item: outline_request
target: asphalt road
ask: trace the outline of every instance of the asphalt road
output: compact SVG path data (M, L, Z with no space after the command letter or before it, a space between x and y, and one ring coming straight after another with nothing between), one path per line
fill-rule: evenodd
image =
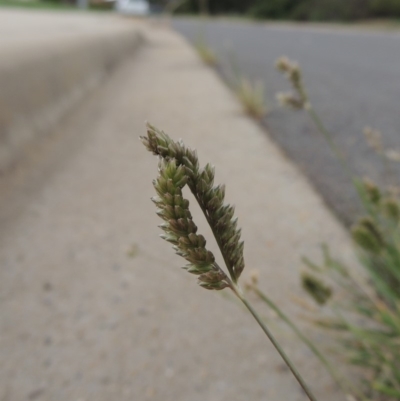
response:
M366 125L381 130L385 148L400 148L400 33L368 31L363 30L262 24L226 20L204 21L193 19L174 19L173 26L191 42L202 40L217 53L220 62L219 69L228 80L233 77L232 64L236 65L242 75L264 81L266 99L269 112L264 122L272 138L309 178L328 204L346 225L355 220L361 209L354 189L348 177L328 148L305 113L280 108L275 99L276 92L289 89L287 82L274 68L275 61L281 54L298 61L303 69L305 82L313 104L333 136L337 144L346 155L353 175L370 177L381 185L400 184L400 164L391 162L388 167L366 144L362 131Z

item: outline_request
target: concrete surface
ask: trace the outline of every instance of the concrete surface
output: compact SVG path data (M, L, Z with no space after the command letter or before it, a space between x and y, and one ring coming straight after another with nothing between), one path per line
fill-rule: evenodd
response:
M298 61L303 69L305 81L312 102L348 159L349 165L356 175L369 177L383 185L400 185L400 163L389 163L389 170L376 153L368 148L362 132L366 125L382 131L384 147L400 150L400 71L399 32L373 30L367 31L356 26L351 29L335 26L331 28L304 24L270 24L223 20L205 22L194 19L175 19L172 25L189 40L196 41L200 34L208 45L215 50L221 62L222 73L228 77L232 76L232 58L241 74L264 82L268 113L264 122L273 139L307 176L341 220L348 224L355 221L360 210L358 197L349 179L306 114L278 107L274 94L289 89L286 79L274 69L275 60L283 55Z
M59 118L69 111L91 90L95 87L128 55L134 52L140 42L140 36L137 25L133 25L131 21L112 16L79 13L31 12L24 10L1 9L0 14L0 171L5 170L22 157L25 149L29 144L49 132Z
M34 400L83 401L94 400L217 401L306 400L305 396L253 319L225 293L208 292L195 285L196 278L180 269L184 261L174 254L170 246L159 238L158 218L150 198L155 193L151 183L157 172L157 160L146 151L137 138L145 132L145 119L196 148L202 163L209 161L216 165L218 181L227 184L227 200L235 204L245 242L246 276L252 267L260 270L262 287L293 317L301 311L292 300L293 296L304 297L299 282L300 255L319 256L319 243L326 240L342 259L353 260L346 233L305 179L256 124L243 115L237 101L212 70L205 67L181 37L165 28L150 25L144 32L146 44L100 88L96 89L78 110L60 122L50 137L14 170L2 178L0 190L0 317L0 399L4 401ZM345 399L310 352L260 304L255 304L322 401ZM332 346L332 339L325 333L311 331L310 335L324 349ZM192 203L199 230L209 237L203 217ZM210 240L210 247L217 254L214 243Z

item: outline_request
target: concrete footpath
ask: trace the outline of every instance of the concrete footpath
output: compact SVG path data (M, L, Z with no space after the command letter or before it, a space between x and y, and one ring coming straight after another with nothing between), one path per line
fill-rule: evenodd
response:
M133 54L142 41L137 26L130 20L108 15L70 12L59 13L55 12L35 12L23 10L0 9L0 173L13 166L19 159L23 159L26 147L39 140L52 130L59 119L70 111L88 93L101 83L125 58Z
M196 278L180 269L183 262L160 237L159 221L150 198L154 193L151 182L157 173L157 160L144 149L137 136L144 134L146 120L198 150L200 161L216 164L216 181L226 183L228 201L235 204L245 243L246 277L252 268L259 269L261 286L291 316L297 317L302 311L293 301L293 296L306 298L299 285L300 256L319 257L319 243L326 240L341 259L353 259L347 235L307 182L254 122L243 115L237 101L212 70L204 66L186 42L167 28L150 23L140 27L145 42L135 55L123 64L72 113L56 126L46 142L32 151L32 155L2 179L0 190L0 317L0 400L129 401L303 401L305 396L251 316L222 293L205 291L196 285ZM314 356L258 302L255 307L266 317L321 401L345 400ZM311 331L312 338L324 349L333 346L327 334ZM201 215L192 202L199 231L209 234Z

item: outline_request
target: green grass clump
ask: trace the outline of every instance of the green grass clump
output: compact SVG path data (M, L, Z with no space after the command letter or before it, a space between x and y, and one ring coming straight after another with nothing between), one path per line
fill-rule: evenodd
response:
M303 260L312 271L303 275L303 287L314 299L318 304L329 304L330 288L323 280L328 280L342 288L346 295L346 302L330 302L335 318L328 321L321 319L314 320L319 326L342 332L341 342L351 363L363 367L366 372L365 380L359 386L362 392L361 398L383 401L400 400L400 202L392 189L383 190L369 180L361 180L353 175L342 151L338 147L311 104L302 79L302 75L299 65L284 57L277 61L277 69L285 74L293 88L292 92L277 95L281 104L307 112L352 181L364 208L364 214L354 225L351 230L351 236L357 249L361 265L365 270L367 281L361 283L353 277L350 269L329 253L328 247L324 245L324 259L322 264L315 264L307 259ZM367 128L364 132L369 146L380 155L385 163L398 161L398 152L386 152L381 141L381 134L377 131Z

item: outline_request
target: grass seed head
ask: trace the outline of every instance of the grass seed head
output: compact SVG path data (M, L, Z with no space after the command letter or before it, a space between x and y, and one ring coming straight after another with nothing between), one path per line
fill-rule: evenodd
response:
M376 184L371 180L368 178L364 178L362 183L364 191L368 201L372 204L378 206L381 199L381 194L380 190Z
M399 203L396 199L392 197L388 197L383 200L382 205L382 209L385 215L390 219L397 224L400 220L400 207Z
M310 107L308 99L304 86L302 78L302 72L297 62L291 60L284 56L278 59L275 64L278 71L284 73L291 84L294 90L295 94L289 93L278 93L277 96L279 103L284 106L288 106L295 109L306 109Z
M289 92L280 92L275 95L280 106L287 107L289 107L293 109L298 110L304 109L305 105L304 102L297 98L293 93Z
M190 263L184 268L191 273L199 275L200 284L205 288L222 289L229 285L229 280L215 262L214 256L205 247L205 238L196 234L197 229L189 210L189 201L182 197L182 188L187 185L202 209L213 232L222 254L233 282L237 282L245 266L243 254L244 244L241 240L241 230L237 228L237 221L234 217L234 207L228 204L224 204L225 189L223 185L214 186L215 169L209 163L201 170L196 152L184 145L182 141L175 142L165 133L148 124L147 136L141 137L142 142L149 151L160 157L159 176L153 183L158 196L152 199L157 207L157 213L165 222L160 226L164 231L163 238L174 245L176 252Z
M358 223L354 225L351 231L352 237L356 244L366 251L373 254L377 254L381 251L384 246L384 242L383 237L378 228L374 222L371 218L366 217L361 219L360 219Z
M387 159L394 162L400 162L400 152L397 150L391 149L389 149L385 151L384 154Z
M370 127L365 127L363 131L366 140L368 145L371 149L375 150L376 153L381 154L383 153L382 136L381 132L377 130L375 130Z
M307 272L304 272L301 277L303 287L308 294L320 305L324 305L330 298L332 294L332 289L325 284L319 279L314 275Z

